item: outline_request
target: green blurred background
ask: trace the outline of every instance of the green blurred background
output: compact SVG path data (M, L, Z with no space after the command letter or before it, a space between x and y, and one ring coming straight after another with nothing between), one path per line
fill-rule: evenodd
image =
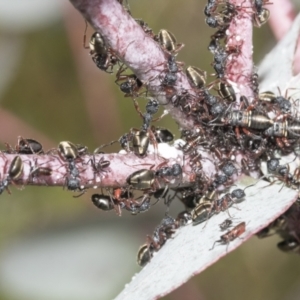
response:
M19 135L34 138L42 142L45 148L55 147L62 139L87 145L91 150L102 144L118 138L132 127L140 126L141 122L129 98L124 98L114 82L114 76L102 72L95 67L87 49L83 48L84 21L77 11L67 2L57 0L47 3L38 0L8 1L1 0L0 5L0 98L1 102L0 113L0 141L3 148L5 142L15 145ZM112 299L139 269L135 261L136 252L164 215L164 207L160 203L145 214L134 216L124 213L121 219L112 212L106 214L94 208L90 201L90 192L79 198L73 198L72 194L59 188L27 187L22 190L12 187L12 195L1 194L0 216L0 299ZM165 298L170 300L215 299L287 299L300 299L300 257L279 252L275 247L280 238L275 236L261 241L255 237ZM177 57L187 65L194 65L213 73L210 63L213 59L207 48L213 30L205 26L203 12L205 1L153 0L130 0L130 7L134 18L143 18L156 33L163 27L174 33L179 43L186 44ZM276 43L267 25L254 30L254 58L256 65ZM71 264L81 261L81 267L62 276L60 271L69 267L63 263L69 258ZM159 125L171 129L178 135L177 125L169 118L164 118ZM88 28L88 38L94 30ZM110 147L110 151L118 151L116 147ZM82 278L75 278L77 272L81 274ZM179 204L174 210L182 209ZM50 246L57 243L57 248ZM88 249L81 249L86 244ZM91 260L84 260L90 255Z

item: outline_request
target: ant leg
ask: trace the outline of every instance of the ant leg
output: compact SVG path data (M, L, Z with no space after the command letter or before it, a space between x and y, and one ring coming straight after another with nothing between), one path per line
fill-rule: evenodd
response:
M133 99L134 106L136 110L142 119L144 118L144 114L142 113L136 100L137 99Z
M113 145L113 144L118 142L120 141L116 140L114 141L113 141L107 144L104 144L96 148L93 153L96 154L101 154L101 150L100 152L99 150L105 147L107 147Z
M213 210L213 204L211 204L211 206L207 215L206 221L205 224L202 229L204 229L208 223L209 220L212 215L211 214Z
M283 150L284 150L284 144L282 140L282 138L278 137L275 138L276 143L279 147L280 148Z
M160 249L160 245L154 241L154 240L151 236L147 235L146 242L146 243L148 246L149 249L151 245L153 246L155 250L159 250Z
M114 209L115 211L118 216L121 216L122 215L121 210L121 209L120 205L115 203L113 196L109 190L107 190L109 194L112 205L113 203Z
M85 29L83 39L83 48L85 49L89 49L89 46L86 46L86 34L88 26L88 23L85 19Z
M157 118L152 120L152 122L155 122L161 120L164 116L168 115L168 111L165 110L161 116Z
M242 131L248 136L249 136L253 139L257 139L261 140L262 138L261 137L256 135L252 133L247 129L243 127L242 126Z
M216 243L219 242L219 243L223 241L219 240L218 240L216 241L215 241L212 247L212 248L209 249L209 251L213 250L215 246Z
M86 193L86 189L83 189L81 193L77 195L73 195L73 198L78 198L82 196L82 195Z

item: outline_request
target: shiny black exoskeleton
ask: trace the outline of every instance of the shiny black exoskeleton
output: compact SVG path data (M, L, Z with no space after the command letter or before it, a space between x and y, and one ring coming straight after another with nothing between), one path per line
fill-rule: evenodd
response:
M18 150L17 152L20 154L39 154L43 153L43 148L41 144L37 141L32 139L26 139L20 138L18 142L17 148Z
M180 164L176 163L170 167L166 167L160 168L160 169L156 171L156 176L164 178L165 177L175 176L174 177L182 175L182 168Z
M13 160L11 162L9 167L8 174L5 179L0 182L0 194L2 194L5 189L10 193L9 188L8 190L8 185L12 182L16 180L22 175L24 166L23 163L22 158L21 160L20 156L15 156Z
M100 33L96 32L91 36L91 38L89 43L90 55L91 55L94 62L99 69L108 73L112 73L112 71L113 67L117 64L119 60L118 59L113 53L105 44L104 40ZM85 35L84 37L84 43L85 41Z
M174 139L174 135L168 129L151 126L151 130L153 133L155 137L157 143L165 143L172 142Z
M59 143L58 148L59 153L62 158L67 161L68 165L69 173L67 177L66 175L66 185L68 190L75 191L81 191L83 190L80 185L80 174L75 162L75 160L79 158L79 155L77 147L72 143L68 141L64 141Z
M146 112L147 113L143 114L143 124L142 129L146 131L150 127L153 117L154 114L157 113L157 112L159 108L159 103L157 100L153 99L149 100L146 106Z
M105 211L112 210L114 207L114 205L112 197L107 195L99 194L93 194L91 197L91 199L94 205L100 209Z

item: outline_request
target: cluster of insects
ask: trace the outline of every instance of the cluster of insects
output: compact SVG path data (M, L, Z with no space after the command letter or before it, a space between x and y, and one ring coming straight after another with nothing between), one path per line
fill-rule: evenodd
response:
M1 152L1 153L6 161L5 163L3 177L0 183L0 195L6 190L10 195L10 191L8 185L12 183L16 183L23 173L24 168L24 164L22 159L20 155L15 155L13 159L9 162L7 158L2 153L9 154L24 154L28 155L33 154L40 154L44 153L42 146L38 141L31 139L25 139L19 136L17 145L14 147L6 143L6 150ZM32 181L36 176L47 176L51 175L51 169L46 167L35 164L35 166L31 165L30 170L30 177Z
M63 141L59 143L57 148L53 148L45 152L41 143L33 139L27 139L19 136L17 144L14 148L10 144L6 144L6 150L1 152L3 156L7 160L7 159L3 154L14 154L14 158L10 162L7 161L4 168L4 175L6 172L7 167L8 169L7 174L0 183L0 195L5 189L10 193L8 186L11 183L17 183L23 173L24 167L24 163L28 163L30 167L27 184L33 184L36 179L43 179L46 185L47 184L47 180L52 174L54 170L50 166L50 161L46 162L43 159L45 155L54 159L58 159L60 163L56 171L63 175L64 179L64 187L73 192L80 192L79 196L85 192L85 183L81 178L80 173L89 166L91 167L95 175L102 176L104 173L109 172L110 161L106 160L102 157L97 161L95 155L90 154L87 147L80 144L74 144L69 141ZM23 160L19 154L28 155L35 155L34 165L31 160ZM83 157L89 154L90 159L86 161ZM44 162L39 162L39 158L43 161ZM59 171L63 166L64 170Z
M242 174L250 175L254 173L282 181L288 186L300 190L300 167L291 173L289 166L281 163L280 156L292 153L299 154L300 121L297 110L297 100L287 96L259 90L258 75L254 72L246 81L254 95L253 99L238 95L227 77L241 51L239 46L228 45L227 32L236 17L251 16L254 25L259 27L268 21L270 12L264 5L271 4L268 0L253 0L252 7L236 6L227 0L209 0L204 9L207 25L217 30L211 37L208 48L213 56L214 81L207 83L207 73L196 66L188 66L184 72L191 86L190 90L182 89L177 83L179 72L183 72L183 63L176 61L176 55L182 49L183 44L178 43L174 35L166 29L162 29L156 34L142 19L134 19L147 35L153 39L167 56L164 71L159 76L160 85L159 90L166 95L167 103L178 109L195 124L194 130L181 130L181 142L176 146L183 156L181 162L164 159L161 164L147 168L143 165L127 177L125 186L106 188L105 192L93 194L91 198L93 204L102 211L114 210L118 216L125 210L134 215L146 212L160 200L166 204L166 212L163 219L139 250L137 262L141 266L146 265L179 227L189 224L197 225L207 221L216 214L227 212L234 204L244 200L246 196L245 190L233 186L234 181ZM125 153L133 153L140 158L147 157L151 145L156 154L160 144L174 142L174 135L170 130L152 125L162 117L155 117L161 105L155 97L148 97L147 83L143 82L135 74L131 74L114 52L105 42L100 33L96 32L91 37L88 48L93 61L98 68L107 73L113 73L117 69L115 82L119 87L124 96L132 98L135 109L143 121L140 128L133 128L111 144L118 142ZM92 168L95 176L109 171L110 161L101 158L97 162L94 154L101 154L102 146L96 149L88 163L82 157L89 154L86 147L63 140L54 151L59 157L66 170L65 185L68 190L84 193L85 189L80 176L81 171L89 164ZM292 224L286 220L295 218L300 207L297 205L258 234L261 238L267 236L274 232L278 233L285 239L277 246L284 251L299 251L300 240L298 235L285 233L293 231ZM228 244L246 231L246 223L242 222L234 226L231 219L226 219L220 226L221 231L227 230L215 243ZM44 154L42 147L36 140L20 138L15 148L7 145L7 152L15 154ZM21 176L23 169L23 163L19 155L9 165L7 173L0 183L0 193ZM39 165L37 160L31 171L31 180L39 176L47 177L53 171L46 166ZM179 199L185 207L174 219L169 213L169 207L174 199ZM137 98L143 98L148 100L143 113L139 106ZM183 173L188 173L190 185L181 185ZM212 166L213 174L207 174L203 165L208 163ZM267 174L262 173L260 164L267 161ZM125 7L126 11L131 14L129 8Z
M194 130L182 130L181 139L185 141L179 147L184 157L183 164L175 164L171 167L165 167L163 163L154 170L142 168L130 175L127 179L128 187L115 189L107 195L97 194L92 197L93 203L102 210L116 209L119 215L122 207L134 214L146 211L161 198L168 207L173 199L178 198L186 207L175 219L167 213L161 223L155 229L152 235L147 236L147 241L138 252L138 262L142 267L151 260L154 252L158 251L179 227L191 223L195 225L206 221L214 215L228 210L234 204L245 199L245 190L232 187L235 178L241 174L251 175L252 171L262 175L260 168L262 160L267 162L267 173L291 187L299 189L300 172L298 168L291 175L288 165L280 165L280 155L299 152L300 121L297 111L297 101L290 97L268 91L259 91L258 76L254 71L248 83L255 97L251 100L242 95L238 95L227 77L228 72L234 72L234 65L236 57L241 54L239 46L232 46L227 39L227 32L234 19L250 15L255 26L259 27L267 22L270 14L265 5L272 3L266 0L253 0L252 7L237 6L226 0L209 0L204 9L207 25L216 29L208 46L209 51L213 54L213 65L216 79L211 83L206 83L206 72L195 66L187 66L185 73L193 89L187 90L177 86L178 72L182 71L183 63L176 61L176 55L184 45L178 43L174 35L164 28L156 34L142 19L135 19L146 34L159 44L167 57L164 73L159 76L161 89L165 94L169 103L181 111L196 124ZM174 135L167 129L153 126L154 114L158 112L159 102L153 98L149 98L145 114L141 111L136 99L147 95L147 84L142 82L135 74L126 74L127 69L116 57L111 49L106 46L99 33L94 33L90 42L90 52L96 65L102 70L111 73L114 66L118 66L116 82L125 96L133 99L134 107L143 120L141 129L131 129L129 133L123 135L119 140L121 147L128 152L132 152L139 157L146 157L150 143L155 148L160 143L168 143L173 141ZM220 237L219 242L227 244L246 231L246 224L242 222ZM185 165L189 165L191 185L184 187L179 184L170 186L171 180L180 180ZM215 176L210 177L204 172L202 164L210 160L216 170ZM291 240L299 245L300 239L288 236L283 242L284 246L277 246L282 250L287 251ZM143 191L139 199L134 199L133 190ZM228 218L221 228L231 227L231 222ZM202 152L210 152L210 157L204 157ZM153 204L149 201L155 199Z
M247 81L254 95L253 99L238 95L227 77L228 72L232 72L236 57L242 54L239 45L232 46L227 39L227 32L235 17L251 16L254 25L259 27L267 22L270 14L265 5L273 4L267 0L253 0L251 7L237 6L226 0L209 0L204 9L207 25L217 30L212 36L208 48L213 55L214 81L208 84L206 72L195 66L188 66L185 72L192 88L187 90L177 86L178 73L182 71L183 63L176 61L176 55L184 45L178 43L174 35L166 29L162 29L156 34L142 19L135 19L147 35L156 41L166 55L166 63L164 71L159 77L161 90L165 93L168 103L177 108L196 124L194 130L182 130L181 139L185 142L178 146L184 157L182 165L177 163L172 166L164 166L170 162L163 163L155 169L140 169L127 178L128 187L115 189L107 194L95 194L92 198L93 203L102 210L116 210L119 215L122 208L136 214L147 210L161 198L168 207L173 199L178 198L186 208L175 219L167 213L151 235L147 236L147 241L138 252L138 263L143 266L150 261L154 252L158 251L179 227L191 223L195 225L206 221L214 215L228 210L232 205L246 198L245 190L237 188L232 189L234 179L241 174L251 175L254 171L262 176L261 162L266 160L268 168L267 173L277 180L283 181L286 185L299 189L300 182L299 167L291 175L288 165L280 165L280 156L292 153L299 154L300 122L297 111L297 100L284 95L259 90L258 76L254 71ZM155 127L151 124L160 118L153 119L159 108L159 102L154 98L148 98L147 83L143 82L134 74L126 74L127 68L123 66L112 50L107 46L99 33L93 33L90 43L90 53L98 68L110 74L117 65L116 81L124 95L133 99L134 106L143 121L142 125L139 129L133 128L119 139L120 146L127 152L132 152L139 157L146 157L150 143L155 148L161 143L173 142L174 136L168 129ZM227 244L245 232L246 228L245 222L241 222L219 238L218 242ZM179 181L186 164L190 169L190 180L192 184L185 187L179 184L171 186L172 180ZM203 163L209 160L215 169L214 175L209 176L204 172ZM139 96L148 99L145 114L140 110L137 100ZM298 245L300 241L297 237L287 237L283 243L289 244L291 240ZM220 228L224 230L232 225L228 218ZM143 191L140 198L134 199L133 190ZM289 246L285 245L278 247L286 252ZM210 156L203 156L203 152L209 152ZM152 197L155 203L150 203Z

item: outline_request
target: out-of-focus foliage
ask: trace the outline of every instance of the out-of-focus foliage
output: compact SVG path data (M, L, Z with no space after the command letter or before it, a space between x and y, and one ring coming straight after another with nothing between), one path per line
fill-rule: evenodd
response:
M43 14L36 12L39 21L43 15L48 25L37 22L35 27L22 25L18 31L12 16L24 20L29 19L25 14L25 9L21 14L11 13L7 17L14 26L10 27L0 23L0 43L5 38L19 39L22 47L19 53L11 51L10 55L18 60L4 90L0 91L2 107L19 117L24 122L39 130L47 138L53 141L54 148L60 140L69 140L87 145L90 149L115 139L130 128L140 126L141 122L134 109L130 99L125 98L114 84L114 77L97 70L93 75L93 80L100 83L107 79L106 92L90 85L91 79L87 76L81 78L81 68L78 62L84 56L91 69L95 68L87 50L83 51L82 44L84 29L84 21L67 2L64 7L60 5L50 22ZM47 236L47 232L54 229L58 232L62 229L76 232L76 228L97 224L99 231L105 231L111 221L117 226L128 228L128 236L134 237L136 251L164 215L164 206L160 203L152 208L150 212L133 217L126 213L120 219L112 212L105 214L97 210L91 205L88 193L77 199L72 198L73 194L58 188L47 188L27 187L22 192L12 187L12 195L2 194L0 214L1 233L0 238L2 249L8 247L10 241L21 236L33 235L37 233ZM278 238L274 237L263 241L254 238L200 275L194 278L177 291L173 292L167 299L197 299L202 295L207 299L269 299L293 299L293 290L299 294L299 257L280 253L275 246ZM210 63L212 57L207 48L212 30L205 25L203 11L205 1L153 0L129 0L133 16L144 19L155 32L162 28L167 29L174 33L178 41L186 45L178 55L178 60L183 61L188 65L194 65L213 73ZM112 111L111 123L99 128L92 127L83 86L88 90L95 89L101 103L99 111L106 108L105 103L116 101L120 110ZM254 30L254 57L256 64L275 44L268 26ZM108 262L114 258L106 257L95 257L95 261L103 272L111 271L107 276L111 276L110 295L116 295L123 287L123 283L114 283L114 272L118 273L122 272L122 267L113 267ZM173 130L177 130L177 126L169 117L158 124ZM132 269L139 270L135 265L135 253L133 252L123 260L130 261ZM75 46L70 43L70 31L75 32L78 42ZM93 274L93 278L101 290L101 274ZM34 300L34 291L30 290L22 299L30 298ZM1 271L0 262L0 287L3 286L5 275ZM20 2L1 0L0 11L10 2ZM13 124L8 124L3 130L8 131L13 128ZM28 0L22 0L28 4L38 3ZM25 135L22 127L17 134ZM1 288L0 293L7 294L8 291ZM43 7L46 2L37 0ZM124 283L128 281L127 275L124 275ZM122 246L118 255L123 256ZM0 299L12 299L8 295ZM117 243L119 235L113 237ZM96 137L91 131L99 133ZM13 140L17 141L17 136L13 136ZM122 129L117 129L117 122ZM182 290L184 296L179 296ZM70 24L68 31L66 24Z

